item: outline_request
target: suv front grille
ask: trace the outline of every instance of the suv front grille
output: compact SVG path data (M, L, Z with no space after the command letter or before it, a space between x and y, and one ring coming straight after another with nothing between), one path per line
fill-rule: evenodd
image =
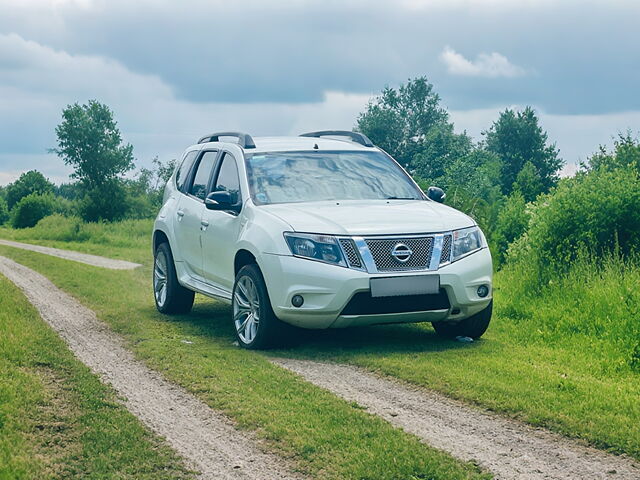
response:
M419 270L428 269L431 259L434 240L433 236L427 236L423 237L398 238L388 239L364 239L370 251L378 271L398 271ZM396 258L392 253L399 245L403 250L405 245L412 252L407 260L403 262Z
M440 260L440 264L446 263L450 261L451 253L452 239L452 235L445 235L443 238L443 243Z
M350 239L340 239L340 243L344 251L347 258L348 263L350 267L358 268L362 267L361 261L356 248L354 241Z

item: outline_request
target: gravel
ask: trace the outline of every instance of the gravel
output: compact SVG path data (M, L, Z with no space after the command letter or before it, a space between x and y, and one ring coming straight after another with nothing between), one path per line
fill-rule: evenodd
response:
M349 401L357 402L371 413L382 417L392 424L418 437L427 444L447 452L463 461L473 461L500 479L640 479L640 465L627 457L614 455L585 446L556 434L531 427L461 403L438 394L393 380L377 376L353 366L280 358L271 360L276 364L295 372L311 383L326 389Z
M0 239L0 245L4 245L32 251L57 257L99 267L116 270L131 270L141 266L140 264L130 262L122 260L111 259L99 256L72 251L37 245L23 243Z
M93 312L59 289L43 276L9 259L0 256L0 272L19 287L39 312L41 316L67 343L74 354L104 381L112 386L123 399L125 406L149 428L164 438L185 460L189 466L199 472L202 479L254 479L267 480L300 478L282 458L264 452L260 447L260 441L250 434L238 431L227 417L213 410L180 387L165 380L162 375L148 368L134 357L132 353L124 347L122 340L103 323L98 320Z

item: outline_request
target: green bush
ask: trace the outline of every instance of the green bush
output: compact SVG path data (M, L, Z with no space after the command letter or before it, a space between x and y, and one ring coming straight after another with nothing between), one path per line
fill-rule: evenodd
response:
M503 207L499 212L494 232L492 236L495 258L498 264L502 263L510 243L522 236L526 230L530 219L530 214L524 197L519 190L515 190L507 199Z
M573 261L581 255L587 253L598 259L612 252L619 252L624 258L640 248L640 180L637 170L630 168L622 168L611 171L594 171L563 180L554 192L539 197L532 208L528 231L509 247L508 257L516 261L533 261L540 271L566 271Z
M26 228L35 226L40 220L54 212L56 199L50 194L41 195L34 193L22 198L15 206L12 210L12 224L14 228Z
M4 224L8 221L10 217L7 205L7 203L4 199L4 198L0 197L0 225Z

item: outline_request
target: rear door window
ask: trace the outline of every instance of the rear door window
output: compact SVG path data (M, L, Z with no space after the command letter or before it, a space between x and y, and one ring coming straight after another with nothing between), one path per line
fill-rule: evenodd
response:
M189 175L190 170L197 155L198 151L192 151L187 153L176 175L176 185L179 191L185 193L186 185Z
M199 199L204 201L207 193L209 182L218 153L214 151L207 151L202 156L199 162L189 193Z

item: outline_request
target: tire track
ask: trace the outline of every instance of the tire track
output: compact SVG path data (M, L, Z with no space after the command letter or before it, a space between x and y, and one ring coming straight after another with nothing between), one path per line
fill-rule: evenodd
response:
M298 374L308 381L350 401L356 402L367 408L370 413L381 416L392 424L418 437L429 445L443 450L464 461L474 461L501 479L606 479L635 480L640 479L640 465L627 457L614 455L582 445L556 434L527 426L521 423L470 407L441 395L404 384L400 382L379 377L353 366L314 362L310 361L278 358L271 361Z
M12 247L36 252L78 262L98 267L116 270L131 270L141 266L140 264L88 254L67 250L59 249L55 248L0 239L0 245L4 245Z
M96 318L95 314L38 273L5 257L0 256L0 272L21 289L43 318L67 343L76 356L123 397L125 406L149 428L161 436L195 469L200 472L200 478L217 480L240 479L268 480L301 478L290 470L283 459L260 450L257 440L250 435L237 431L227 417L214 411L180 387L167 381L158 373L151 370L134 358L133 354L123 346L121 339Z

